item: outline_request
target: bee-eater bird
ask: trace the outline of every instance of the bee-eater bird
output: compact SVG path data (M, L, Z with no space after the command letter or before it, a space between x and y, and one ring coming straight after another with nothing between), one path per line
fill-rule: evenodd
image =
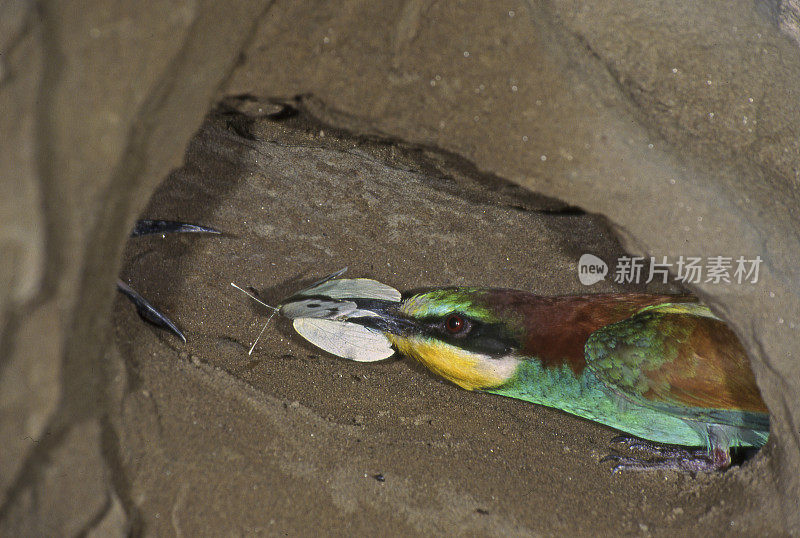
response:
M313 344L337 355L360 361L377 361L392 355L392 346L463 389L487 392L552 407L611 427L629 435L616 439L657 456L649 460L616 455L605 458L615 462L614 470L672 469L690 471L723 470L731 465L730 447L763 447L769 435L769 416L741 343L727 325L692 297L644 294L621 294L545 297L511 289L443 288L402 297L395 289L369 279L325 279L283 301L282 314L293 319L295 329Z

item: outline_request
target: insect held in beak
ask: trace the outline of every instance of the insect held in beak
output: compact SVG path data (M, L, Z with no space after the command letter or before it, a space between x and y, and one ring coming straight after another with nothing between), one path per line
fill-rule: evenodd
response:
M277 306L269 305L234 283L230 284L272 311L264 326L248 352L250 355L273 316L277 313L293 321L293 326L297 333L314 345L337 356L360 362L371 362L386 359L395 353L391 343L383 332L369 324L355 323L348 320L358 320L363 322L365 318L381 318L384 312L400 304L401 295L399 291L375 280L363 278L349 279L338 279L347 269L347 267L329 275L285 299Z

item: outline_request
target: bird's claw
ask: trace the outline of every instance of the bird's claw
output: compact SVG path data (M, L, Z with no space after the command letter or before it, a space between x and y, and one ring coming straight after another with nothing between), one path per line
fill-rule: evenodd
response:
M649 460L616 454L610 454L600 459L600 463L615 462L610 471L615 474L625 471L637 471L670 470L694 473L699 472L708 472L722 470L730 466L730 456L727 452L727 457L723 454L710 454L703 451L694 451L678 448L672 448L664 447L668 449L661 453L659 459Z
M622 456L614 454L609 454L600 459L598 463L616 462L611 468L612 473L616 474L624 470L624 463L620 461L624 459Z
M614 437L610 440L610 444L615 444L624 446L626 448L638 448L642 444L643 440L639 438L627 435L619 435Z
M640 451L655 456L669 457L680 456L685 456L688 451L685 449L656 443L643 439L627 435L620 435L611 439L610 443L624 446L625 448Z
M625 435L621 435L611 439L610 443L615 443L623 446L628 449L635 450L655 457L669 459L707 459L711 457L705 449L698 448L694 449L671 445L665 445L632 436Z
M610 454L601 459L599 463L616 462L611 468L612 474L619 474L625 471L641 471L664 470L680 470L684 471L691 470L683 466L680 461L671 459L659 460L644 460L639 458Z

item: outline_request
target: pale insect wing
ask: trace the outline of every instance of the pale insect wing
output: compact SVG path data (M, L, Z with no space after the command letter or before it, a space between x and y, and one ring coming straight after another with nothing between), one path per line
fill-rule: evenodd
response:
M356 303L349 301L335 300L313 299L303 299L284 303L280 308L281 315L290 319L303 318L335 319L347 317L357 309Z
M401 300L401 293L393 287L371 279L357 278L355 279L342 279L328 280L295 294L295 296L319 296L334 299L377 299L398 302Z
M383 360L395 354L390 342L382 333L357 324L326 319L310 318L296 318L293 322L294 329L304 338L314 345L336 356L360 362L371 362Z
M328 275L317 281L311 284L307 287L293 294L290 298L303 295L310 295L306 292L313 289L322 284L327 282L340 276L346 272L348 268L344 266L344 268L337 271Z

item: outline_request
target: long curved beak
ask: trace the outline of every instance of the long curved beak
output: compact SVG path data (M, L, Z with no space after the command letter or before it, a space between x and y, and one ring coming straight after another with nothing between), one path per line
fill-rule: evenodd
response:
M307 318L326 319L357 324L369 328L392 334L406 334L416 328L416 323L403 316L400 310L402 302L380 299L349 298L345 299L315 298L301 298L297 300L287 302L280 307L280 314L290 319Z
M419 327L415 321L404 316L401 311L402 302L398 302L375 299L358 299L354 300L358 306L358 311L364 312L368 312L372 315L353 317L348 317L347 321L354 323L386 333L397 335L407 335L411 333L419 332Z

